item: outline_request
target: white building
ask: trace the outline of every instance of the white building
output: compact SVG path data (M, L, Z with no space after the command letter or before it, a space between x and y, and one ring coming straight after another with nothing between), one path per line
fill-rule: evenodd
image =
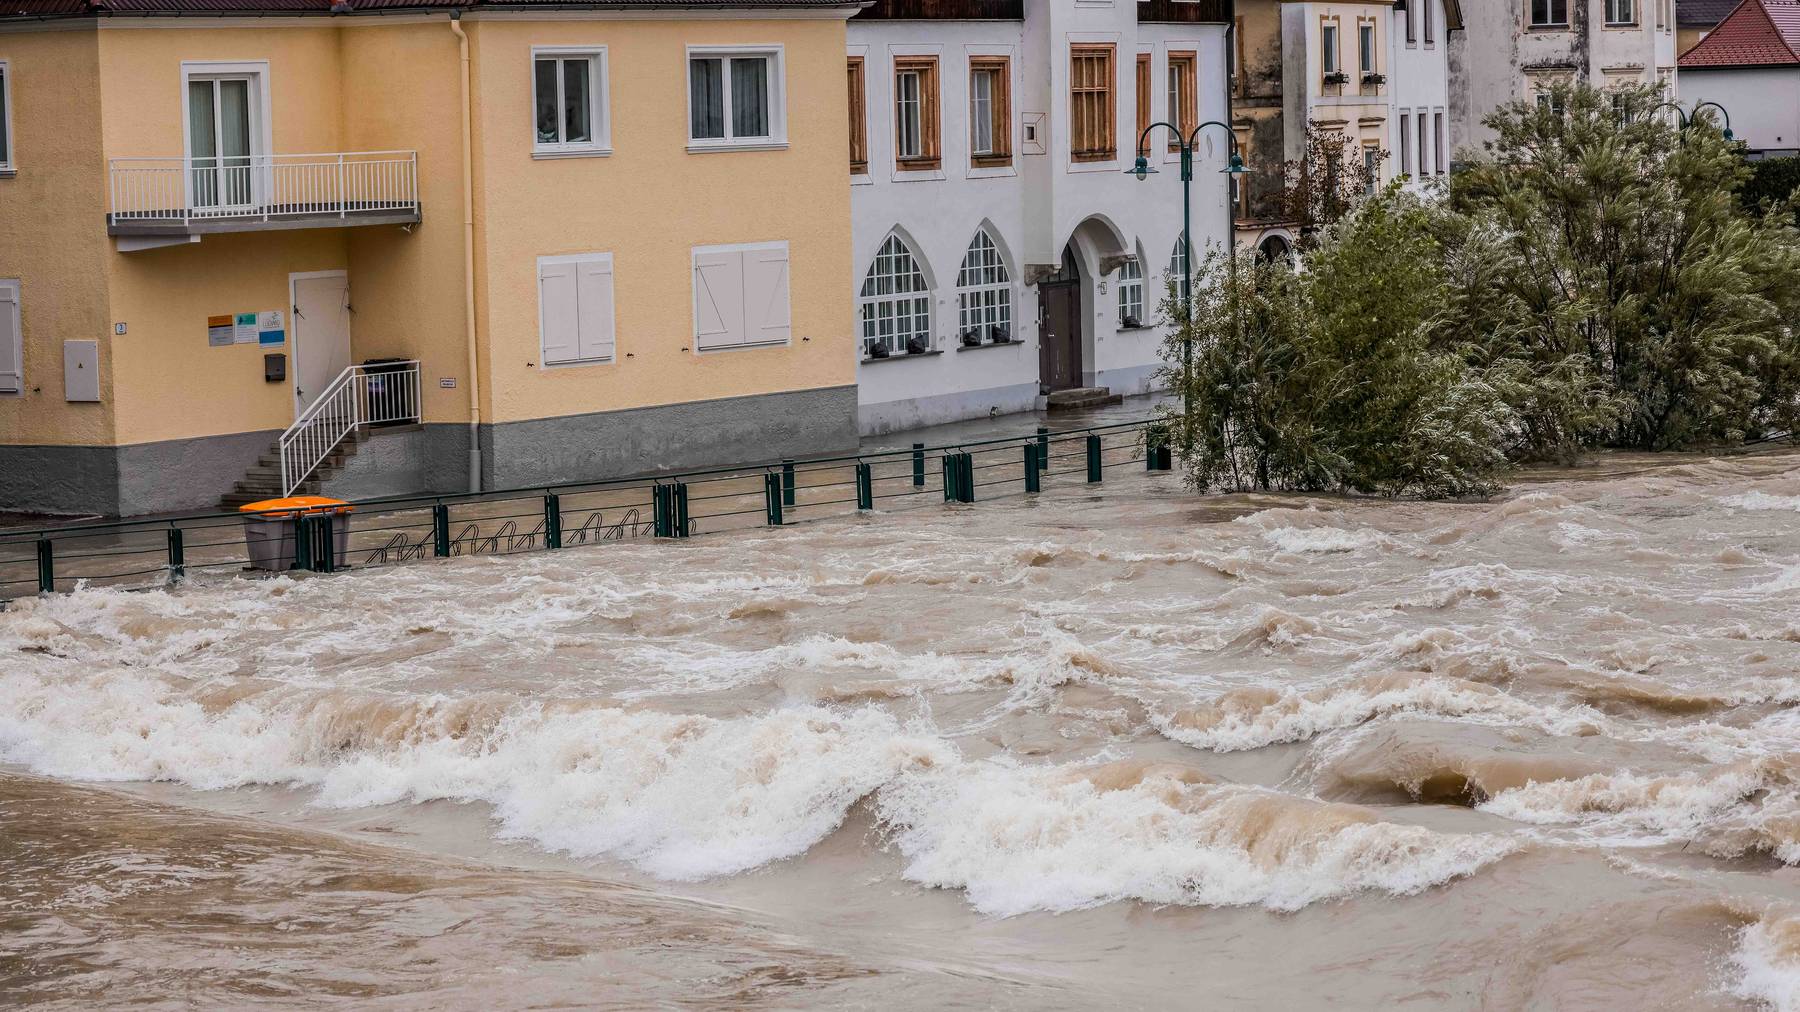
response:
M1725 108L1735 138L1746 145L1748 156L1754 159L1800 155L1800 0L1745 0L1680 59L1679 77L1686 107L1696 110L1709 101Z
M852 216L861 334L859 421L864 433L1033 409L1049 391L1100 386L1121 394L1146 392L1156 386L1164 335L1156 312L1181 232L1181 185L1166 131L1153 133L1148 179L1128 175L1142 125L1171 118L1186 124L1225 119L1227 0L881 0L849 22L848 67L852 124ZM1216 127L1204 133L1192 191L1195 250L1219 244L1229 232L1225 131Z
M1305 158L1308 126L1351 145L1379 186L1403 175L1420 190L1448 172L1449 39L1463 28L1458 0L1241 0L1237 6L1239 70L1234 79L1234 124L1252 172L1244 181L1238 220L1238 241L1272 255L1286 251L1298 238L1280 200L1285 165Z
M1547 91L1555 83L1582 81L1600 89L1627 83L1664 83L1670 100L1676 97L1676 45L1674 0L1488 0L1463 5L1468 30L1454 39L1450 55L1453 78L1451 141L1457 149L1480 147L1495 136L1481 121L1497 108L1514 100L1548 100Z

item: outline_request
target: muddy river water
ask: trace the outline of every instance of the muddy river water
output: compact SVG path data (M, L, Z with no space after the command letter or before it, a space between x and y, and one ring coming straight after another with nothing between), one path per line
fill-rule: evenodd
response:
M1583 470L1535 473L1492 502L1435 504L1284 497L1194 497L1167 477L1125 473L1100 488L664 543L628 543L509 558L470 557L326 578L196 581L171 592L89 591L16 603L0 615L0 1002L62 1006L616 1007L1045 1008L1177 1007L1800 1008L1800 453L1734 457L1607 458Z

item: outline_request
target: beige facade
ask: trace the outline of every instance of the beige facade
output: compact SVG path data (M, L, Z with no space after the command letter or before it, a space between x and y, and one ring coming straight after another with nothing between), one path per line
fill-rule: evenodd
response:
M0 508L162 510L211 503L296 415L296 380L264 381L265 355L286 354L291 372L307 354L303 322L290 319L285 344L208 343L208 319L224 314L294 309L292 276L343 270L349 282L349 359L419 359L429 486L463 488L471 382L476 382L490 487L716 462L683 446L791 453L839 448L855 436L849 196L840 165L847 140L841 65L848 8L817 6L721 18L566 12L556 16L475 11L460 18L469 53L476 360L466 350L460 47L448 16L0 20L0 59L8 69L16 172L0 180L0 279L19 279L24 391L0 397ZM190 77L214 71L249 75L252 144L279 158L361 152L416 153L416 221L355 225L311 218L154 240L108 235L109 195L118 195L117 159L180 159L190 137ZM701 350L696 337L696 248L786 244L787 339L731 350ZM689 143L689 54L705 48L750 48L772 57L771 114L784 128L779 142L715 150ZM551 365L540 342L540 257L609 254L615 349L608 360ZM534 52L598 53L595 112L611 148L548 158L534 135ZM98 340L101 389L97 403L65 400L64 342ZM632 411L713 404L706 423L735 431L685 434L680 413L635 420ZM542 423L551 448L537 455L504 449L506 438L536 438L527 423ZM798 426L782 396L807 393L813 418Z

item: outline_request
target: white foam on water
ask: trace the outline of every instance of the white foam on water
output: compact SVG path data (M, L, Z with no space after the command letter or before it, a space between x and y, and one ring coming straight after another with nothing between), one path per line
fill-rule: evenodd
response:
M1766 916L1741 928L1729 960L1739 976L1729 989L1734 996L1763 1004L1780 1012L1800 1012L1800 954L1795 944L1796 921Z
M851 805L910 765L949 761L954 751L928 734L907 732L893 716L871 707L845 712L806 706L728 720L586 704L546 704L503 697L467 700L280 688L225 704L212 704L166 679L116 671L89 677L0 676L0 695L13 702L0 716L0 757L48 775L87 780L166 780L208 790L271 782L312 787L320 805L352 807L444 800L490 802L502 834L582 857L620 857L664 878L693 878L732 873L803 852L838 826Z
M1753 491L1742 494L1721 498L1720 503L1727 506L1746 511L1791 511L1800 512L1800 496L1782 496L1759 491Z
M1280 552L1292 554L1324 554L1353 552L1390 543L1391 539L1380 531L1369 529L1347 529L1331 527L1282 527L1262 532L1262 539Z
M875 796L878 814L906 859L905 878L933 887L963 889L976 909L1002 917L1036 910L1066 911L1122 900L1214 906L1259 906L1284 911L1365 890L1407 896L1470 874L1518 849L1518 842L1501 836L1441 834L1424 828L1376 821L1366 808L1321 803L1258 788L1209 783L1180 771L1154 768L1109 783L1106 774L1089 780L1078 766L1024 767L1000 759L910 770Z

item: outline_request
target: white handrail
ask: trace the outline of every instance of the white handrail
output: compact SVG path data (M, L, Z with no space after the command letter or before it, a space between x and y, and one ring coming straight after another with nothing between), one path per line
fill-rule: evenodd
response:
M264 221L303 216L334 215L344 219L354 212L418 211L416 151L377 151L286 155L257 155L192 158L119 157L108 160L109 220L113 223L187 223L195 219L252 219Z
M290 496L357 427L420 421L420 363L415 360L373 366L355 364L343 370L281 436L279 446L282 497Z

